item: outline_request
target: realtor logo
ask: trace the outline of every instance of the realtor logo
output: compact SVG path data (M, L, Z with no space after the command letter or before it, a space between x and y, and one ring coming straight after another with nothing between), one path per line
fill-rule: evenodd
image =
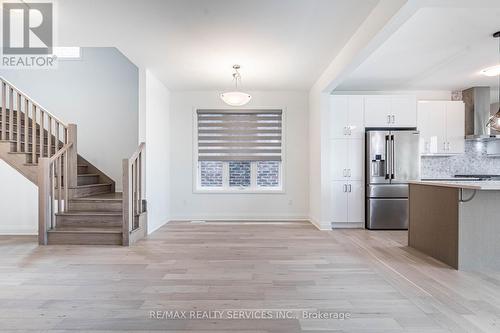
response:
M52 53L53 41L53 3L24 3L3 3L3 54L18 55L47 55Z

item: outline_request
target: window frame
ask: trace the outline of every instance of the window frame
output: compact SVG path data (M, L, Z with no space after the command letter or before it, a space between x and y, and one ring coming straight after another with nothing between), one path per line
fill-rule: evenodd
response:
M193 193L229 194L286 194L285 188L286 152L286 107L280 107L239 108L221 107L193 107L192 113L193 163ZM281 159L279 171L279 187L270 187L258 186L256 181L257 175L257 161L251 161L251 187L229 187L229 161L221 161L223 164L223 173L222 177L223 183L223 187L201 187L201 170L198 158L198 128L197 109L235 110L257 110L280 109L282 112L281 155Z
M56 56L58 61L81 61L83 57L82 53L82 47L54 47L53 54L55 56ZM77 56L57 55L57 51L61 52L62 51L65 49L70 49L68 48L74 49L78 49L78 56Z

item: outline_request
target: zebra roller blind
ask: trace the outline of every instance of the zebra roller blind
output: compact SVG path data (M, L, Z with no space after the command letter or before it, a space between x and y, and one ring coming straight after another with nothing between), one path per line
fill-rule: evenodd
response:
M198 137L198 161L281 161L282 155L282 110L207 110L199 109L197 113Z

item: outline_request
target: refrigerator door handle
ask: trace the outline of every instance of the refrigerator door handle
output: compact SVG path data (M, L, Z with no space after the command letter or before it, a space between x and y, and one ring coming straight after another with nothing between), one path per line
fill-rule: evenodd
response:
M386 161L385 166L385 179L389 179L390 177L390 173L389 166L390 162L389 151L389 135L386 135L385 138L385 157Z
M394 135L391 135L391 179L395 179L395 146Z

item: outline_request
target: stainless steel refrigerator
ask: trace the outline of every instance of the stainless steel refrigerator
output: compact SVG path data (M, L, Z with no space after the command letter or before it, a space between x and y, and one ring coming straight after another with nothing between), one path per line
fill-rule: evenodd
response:
M366 134L366 229L408 229L408 198L409 188L408 181L420 179L419 133L414 129L367 129Z

